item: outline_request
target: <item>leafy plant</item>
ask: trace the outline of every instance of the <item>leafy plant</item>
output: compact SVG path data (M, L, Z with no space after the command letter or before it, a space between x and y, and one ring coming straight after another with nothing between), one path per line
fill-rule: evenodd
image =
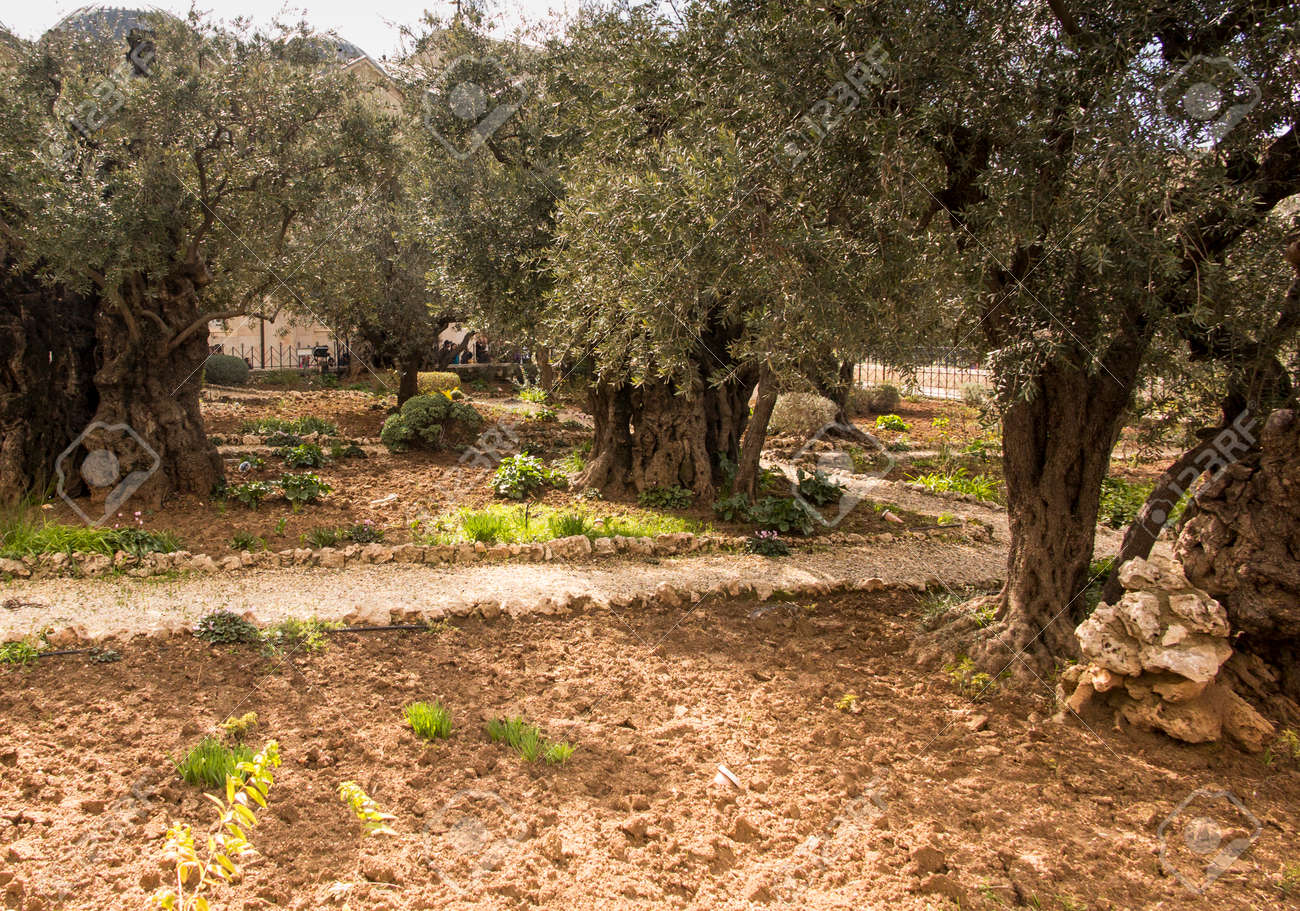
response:
M314 503L332 491L332 487L318 476L312 473L284 474L277 482L285 496L291 503L295 512L299 511L302 505Z
M387 824L396 816L382 811L374 800L355 782L350 780L340 783L338 790L340 799L348 805L362 825L365 836L373 836L381 834L395 835L397 833Z
M835 708L840 711L854 713L857 706L858 696L852 693L845 693L838 698L835 703Z
M342 532L342 536L356 544L378 543L384 540L384 530L376 526L373 521L368 519L360 523L356 523L350 526Z
M1285 728L1279 734L1275 743L1266 748L1263 759L1266 765L1273 766L1279 758L1288 760L1293 763L1300 763L1300 736L1294 729Z
M679 486L667 487L656 487L648 488L637 495L638 504L644 507L654 508L684 510L690 507L694 496L693 492Z
M268 651L273 652L281 651L286 648L301 647L310 652L319 652L327 646L327 632L343 627L341 623L336 621L323 621L316 618L299 619L289 618L263 631L262 637Z
M256 712L251 711L239 717L232 716L223 721L219 726L227 740L236 743L243 743L251 732L257 727L258 717Z
M911 429L911 425L907 423L897 414L890 413L878 416L875 422L875 426L877 430L885 430L903 432L909 432Z
M238 742L231 747L209 735L188 751L183 759L175 765L181 779L189 784L205 788L215 788L224 785L228 778L240 778L240 764L250 761L253 757L252 750Z
M506 457L501 461L496 470L492 482L492 489L496 495L517 500L525 500L536 492L548 486L562 487L567 486L567 480L562 473L549 469L536 457L522 453Z
M226 496L235 500L247 508L254 509L268 496L276 489L272 484L261 481L250 481L227 487Z
M749 515L750 503L749 498L743 493L734 493L716 500L713 506L714 511L722 521L732 522L745 521Z
M527 384L518 387L517 395L519 399L525 402L536 404L540 404L545 403L548 399L548 393L543 387L535 385Z
M294 447L300 445L305 441L298 434L281 431L277 431L267 436L264 442L269 446L277 448Z
M236 613L225 610L219 610L210 613L201 618L195 630L195 637L213 644L253 643L261 641L261 635L257 627Z
M325 456L320 446L314 443L304 443L296 446L282 447L275 452L276 456L282 459L287 467L294 468L321 468L326 462Z
M818 506L822 506L837 502L841 499L844 491L844 486L833 480L823 471L819 469L809 476L801 467L796 470L796 479L798 492L806 501Z
M243 434L268 435L279 432L298 435L317 434L325 436L334 436L338 434L338 426L331 421L313 416L302 416L290 419L271 417L248 421L241 424L239 432Z
M335 442L331 444L330 454L330 458L336 461L357 458L363 459L367 457L366 452L354 441L350 440L345 442Z
M927 489L934 492L952 492L971 496L984 501L996 501L1000 484L999 480L983 475L971 475L964 467L952 472L932 472L912 477L910 481L920 484Z
M337 529L321 527L312 530L303 535L302 541L316 549L335 546L340 538Z
M0 664L21 665L33 663L39 658L41 652L29 643L22 641L13 641L0 644Z
M795 499L769 496L760 499L748 509L748 518L761 528L786 533L793 531L805 536L811 534L815 527L815 519L808 508Z
M550 423L558 420L557 412L553 409L548 407L540 407L530 411L527 415L527 420L539 423Z
M256 551L261 550L264 546L263 540L249 532L240 530L235 532L231 540L231 548L238 551Z
M543 756L544 760L549 764L564 764L573 755L575 748L566 741L548 743L545 749Z
M772 557L789 555L790 551L789 545L779 537L778 532L762 530L746 539L745 548L748 553Z
M407 705L404 710L404 717L416 735L425 740L444 739L450 736L452 729L452 720L450 712L438 701L432 703L424 702L416 702Z
M998 685L996 679L987 673L977 670L975 664L968 656L962 655L953 663L945 664L943 670L965 696L973 701L980 701Z
M547 527L552 536L558 538L589 534L592 530L592 522L585 514L577 512L553 513L547 517Z
M542 735L539 727L529 723L520 717L505 719L495 719L487 723L486 731L492 742L503 742L512 749L524 760L530 763L544 757L548 763L563 763L572 755L574 748L566 742L552 742L545 739Z
M272 785L274 771L280 764L277 742L271 740L262 751L237 767L235 774L242 777L242 782L233 775L225 777L225 799L211 798L221 810L214 832L207 837L207 860L199 859L190 826L176 825L169 830L163 858L175 871L175 886L161 889L154 895L154 902L165 911L209 911L209 902L203 895L217 881L226 881L239 873L238 860L255 852L244 830L256 826L256 818L250 802L265 809Z

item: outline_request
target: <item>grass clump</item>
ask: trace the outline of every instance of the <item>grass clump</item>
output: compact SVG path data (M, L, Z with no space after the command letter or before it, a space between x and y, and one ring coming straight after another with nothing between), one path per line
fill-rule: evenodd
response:
M251 552L258 551L264 548L264 542L261 538L256 536L249 532L240 530L235 532L231 540L231 548L237 551L247 551Z
M153 532L138 528L107 528L44 522L38 522L26 515L18 515L7 519L0 526L0 556L13 559L49 553L91 553L107 555L124 552L140 557L153 553L166 553L179 549L180 543L176 535L169 532Z
M22 641L0 643L0 665L24 665L35 662L39 657L40 651L29 643Z
M886 430L906 433L910 431L911 426L898 415L891 413L881 415L877 417L875 424L876 430Z
M336 436L338 432L337 425L331 421L313 416L304 416L290 419L272 417L246 421L240 427L239 433L266 436L277 433L293 434L299 436L315 433L327 436Z
M437 739L445 739L450 736L452 729L451 713L436 699L433 703L419 702L408 704L404 709L404 716L414 733L423 740L430 741Z
M227 776L241 782L243 773L239 768L240 763L249 763L253 758L253 750L239 743L229 747L216 738L209 736L204 738L176 764L178 775L188 784L205 788L225 787Z
M999 481L986 475L971 475L964 467L951 472L932 472L912 477L910 480L921 485L931 492L949 492L972 496L981 501L995 502L998 498Z
M521 716L507 719L495 719L487 723L486 731L492 742L503 742L514 751L525 761L531 763L542 759L551 764L564 764L572 755L575 748L565 741L553 742L543 738L539 726L526 722Z
M652 508L685 510L691 506L694 496L693 492L679 486L671 487L651 487L639 493L637 499L640 506Z
M593 528L590 518L585 514L578 512L554 513L547 517L547 528L552 538L559 538L590 534Z
M322 621L316 618L301 619L289 618L267 629L261 634L265 649L272 654L287 649L303 648L308 652L324 651L328 641L327 635L330 631L342 628L342 623L335 621Z

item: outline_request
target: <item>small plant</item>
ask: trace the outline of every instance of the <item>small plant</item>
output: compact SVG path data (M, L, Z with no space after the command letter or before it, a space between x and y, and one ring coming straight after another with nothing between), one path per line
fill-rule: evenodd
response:
M531 763L543 758L552 764L564 762L572 755L574 748L566 742L551 742L543 738L539 726L528 723L519 717L505 719L496 719L487 723L486 731L492 742L503 742L517 753L525 761Z
M244 422L240 427L239 433L266 436L279 432L298 435L317 434L324 436L334 436L338 434L337 425L330 421L314 416L304 416L291 419L275 418L265 418ZM269 445L275 445L268 440Z
M461 529L467 540L489 544L494 544L510 536L511 519L507 514L491 510L467 511L461 513Z
M303 542L317 549L335 546L339 540L339 532L335 529L322 527L313 529L302 536Z
M265 439L266 444L277 449L283 449L287 447L295 447L303 444L304 440L297 434L280 431L269 434Z
M13 641L0 644L0 664L23 665L33 663L39 658L40 652L29 643L21 641Z
M540 404L545 403L548 399L548 393L543 387L530 384L519 386L517 394L519 399L525 402L536 404Z
M965 696L973 701L979 701L995 688L997 682L995 678L985 672L977 671L973 661L968 656L962 655L953 663L944 665L943 670Z
M226 489L227 498L233 499L249 509L256 509L261 502L274 491L274 486L266 482L258 481L250 481L231 486Z
M796 481L799 494L808 502L818 506L822 506L837 502L841 499L845 488L839 483L833 480L823 471L819 469L809 476L802 468L798 468L796 474Z
M855 694L851 693L845 693L838 698L835 703L835 708L840 711L850 713L857 713L857 705L859 697Z
M287 446L276 450L276 456L282 459L286 467L299 469L306 468L321 468L326 462L325 456L320 446L314 443L304 443L296 446Z
M567 480L562 473L549 469L536 457L522 453L507 457L501 461L496 470L492 482L492 489L497 496L518 500L524 500L548 486L567 487Z
M682 510L690 507L694 497L693 492L679 486L667 487L659 487L655 486L638 493L638 504L644 507Z
M438 701L432 703L417 702L407 705L404 710L404 716L414 733L423 740L430 741L449 737L452 730L452 721L450 712Z
M890 413L877 416L875 424L876 430L884 430L901 432L905 433L911 431L911 426L907 423L897 414Z
M242 531L236 531L231 540L231 548L237 551L247 551L251 552L261 550L264 545L262 539L249 532Z
M253 751L240 743L230 746L211 736L205 737L176 764L178 775L188 784L209 789L224 786L228 777L238 780L240 774L239 767L253 758Z
M1294 729L1285 728L1279 734L1275 743L1266 748L1263 759L1266 765L1271 766L1275 764L1279 758L1287 760L1293 763L1300 763L1300 736Z
M285 474L276 482L292 505L294 512L298 512L304 504L314 503L332 491L332 487L318 476L311 473Z
M328 641L327 636L328 631L342 628L342 623L335 621L324 621L314 618L303 619L289 618L265 630L262 635L266 651L273 653L289 648L302 648L313 653L325 649Z
M384 533L383 529L376 527L372 520L367 519L363 522L354 524L343 531L341 535L354 543L360 544L376 543L384 541Z
M960 525L960 521L954 514L945 512L940 514L936 519L936 524L943 526L955 526Z
M382 834L395 835L396 833L387 823L396 817L381 810L376 802L354 781L343 781L338 788L340 799L348 805L362 825L363 833L368 837Z
M748 553L771 557L787 556L791 553L788 543L781 539L776 531L761 530L746 539L745 548Z
M275 521L274 534L278 537L283 537L286 529L288 520L287 517L281 517Z
M347 459L363 459L368 457L365 452L355 441L349 440L345 442L335 442L331 444L330 454L330 458L336 461Z
M989 399L989 392L987 388L975 383L966 383L961 386L960 392L963 403L970 407L978 409L983 408Z
M258 717L256 712L252 711L238 717L230 716L219 725L227 741L234 743L243 743L251 732L257 727Z
M839 410L837 405L825 397L810 393L794 392L779 395L772 411L769 422L769 432L775 434L788 434L803 439L809 438L834 421Z
M526 419L532 422L545 423L550 423L558 421L558 416L555 410L551 408L543 406L532 410L527 415Z
M793 498L780 498L773 496L766 496L754 503L748 510L748 518L761 528L785 533L796 532L805 536L811 534L815 526L815 520L808 507Z
M749 498L743 493L733 493L716 501L713 505L714 511L722 521L734 522L745 521L748 517L750 506Z
M1000 482L993 478L983 475L972 475L964 468L959 468L953 472L932 472L915 476L909 479L933 492L951 492L971 496L983 501L996 501Z
M207 837L207 860L200 860L190 826L178 825L169 830L163 858L175 871L175 886L161 889L154 895L154 902L165 911L208 911L210 905L203 894L217 881L226 881L239 873L238 860L255 852L244 830L257 824L252 804L265 808L273 782L273 772L280 764L277 742L271 741L263 750L246 762L240 763L236 771L243 781L229 775L225 780L225 799L211 798L222 811L215 827L216 831Z
M1282 870L1277 882L1277 887L1284 897L1300 893L1300 863L1292 863L1286 865Z
M261 635L257 627L237 614L226 610L219 610L208 614L201 618L195 630L195 637L213 644L255 643L261 641Z
M558 538L589 534L592 530L591 520L584 514L577 512L569 513L554 513L547 517L547 527L552 537Z

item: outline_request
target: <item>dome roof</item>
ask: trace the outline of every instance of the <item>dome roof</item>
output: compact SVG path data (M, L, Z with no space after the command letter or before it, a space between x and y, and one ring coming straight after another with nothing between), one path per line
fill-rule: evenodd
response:
M63 17L49 31L70 31L105 38L125 39L133 28L144 29L148 27L146 19L152 15L162 15L174 18L170 13L155 7L139 8L116 7L107 5L93 4L77 9Z

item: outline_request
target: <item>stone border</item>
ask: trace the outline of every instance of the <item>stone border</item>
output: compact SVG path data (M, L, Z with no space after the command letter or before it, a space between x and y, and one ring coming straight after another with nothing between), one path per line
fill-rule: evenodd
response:
M54 553L16 559L0 558L0 575L24 579L73 575L98 576L119 572L138 579L174 571L209 572L235 572L247 569L294 567L342 568L348 566L394 563L438 565L517 562L575 562L624 554L655 557L720 551L742 547L748 536L724 535L699 535L683 532L647 537L601 537L593 539L578 535L525 544L502 544L466 543L451 545L381 544L352 544L342 548L297 548L278 551L241 552L219 556L182 551L149 554L139 559L124 551L112 555ZM962 525L945 525L871 535L837 533L806 539L809 544L841 545L888 544L899 538L957 534L969 540L991 541L991 529L976 522Z
M489 623L504 619L515 620L532 616L566 618L578 615L628 611L658 607L673 609L693 608L707 598L734 600L751 599L760 602L867 592L889 592L919 594L944 587L938 578L912 581L887 581L879 577L845 578L803 582L787 588L765 582L753 583L734 580L702 589L693 589L662 582L651 592L606 598L573 591L529 600L503 602L496 599L474 599L448 605L417 609L388 609L378 605L359 606L341 619L348 628L379 629L393 625L423 625L432 628L437 624L455 620L478 620ZM137 638L161 639L194 634L194 625L178 616L164 620L148 631L124 635L110 630L92 629L84 624L72 625L50 635L47 641L55 649L101 646L110 641L121 643ZM242 612L242 618L259 627L269 626L251 610ZM991 579L972 584L982 589L1001 585L1001 579Z

